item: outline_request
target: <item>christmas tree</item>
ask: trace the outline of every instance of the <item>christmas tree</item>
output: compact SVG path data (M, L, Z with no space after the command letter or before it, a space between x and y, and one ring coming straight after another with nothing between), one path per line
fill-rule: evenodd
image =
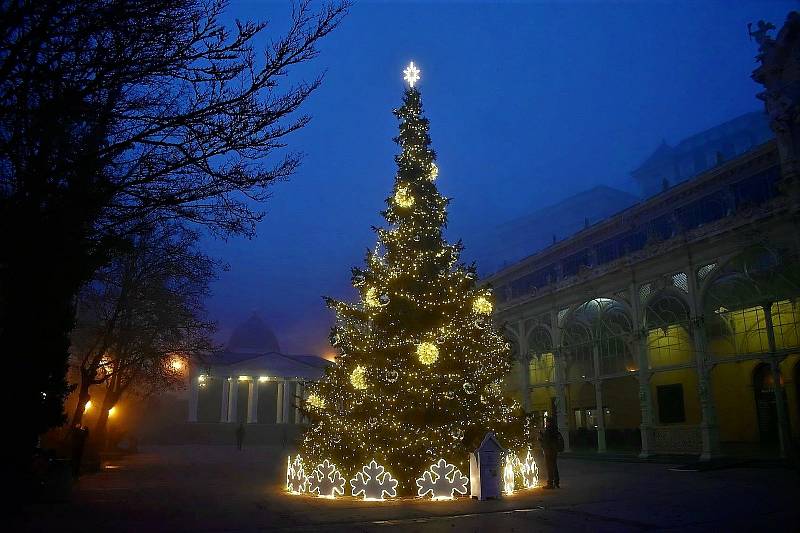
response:
M329 366L323 379L311 387L304 408L313 423L305 434L301 451L308 467L328 459L345 473L357 471L374 459L400 481L399 494L416 493L415 479L441 458L468 472L468 454L486 431L495 431L507 446L519 447L520 408L502 395L502 381L511 368L510 346L491 321L493 301L490 289L476 286L476 267L460 264L461 243L449 244L443 238L448 200L439 193L435 184L438 172L428 132L429 121L423 116L420 91L414 87L419 72L412 63L405 72L408 84L401 107L394 112L400 123L400 134L395 140L402 150L395 158L398 169L387 209L382 213L389 227L377 229L378 246L367 253L365 269L352 269L352 283L361 295L357 304L325 299L337 315L330 339L338 353L335 364Z

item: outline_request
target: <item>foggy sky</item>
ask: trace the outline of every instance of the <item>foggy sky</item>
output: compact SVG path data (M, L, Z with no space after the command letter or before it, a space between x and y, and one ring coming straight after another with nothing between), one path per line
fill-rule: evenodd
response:
M324 41L320 57L299 73L327 72L324 84L303 109L314 117L309 126L289 139L292 148L306 153L302 168L290 181L275 185L256 239L207 240L207 251L231 265L214 285L208 313L220 324L219 339L225 342L232 328L256 310L273 329L285 353L330 353L326 338L332 317L320 296L354 299L356 293L350 286L350 267L362 264L366 248L374 246L376 237L369 227L384 222L379 214L391 189L395 172L397 121L390 111L399 106L404 88L401 71L411 59L422 69L420 88L440 171L437 185L450 198L448 239L463 238L468 261L472 235L600 183L635 192L629 173L664 140L671 143L746 112L762 109L757 86L749 77L755 66L756 44L748 39L746 24L764 18L780 28L786 15L798 2L641 2L607 3L466 3L432 2L357 3L341 27ZM279 29L289 13L287 2L231 1L230 18L273 20Z

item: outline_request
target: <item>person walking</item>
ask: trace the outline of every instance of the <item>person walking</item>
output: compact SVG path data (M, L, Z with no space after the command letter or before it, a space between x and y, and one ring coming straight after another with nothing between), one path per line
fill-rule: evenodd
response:
M541 442L544 455L548 479L548 484L543 488L548 489L560 488L560 481L557 460L558 453L563 451L564 447L563 437L559 431L554 417L547 417L545 430L541 434Z
M240 423L236 431L236 437L237 447L240 452L243 448L243 443L245 435L245 430L244 423Z

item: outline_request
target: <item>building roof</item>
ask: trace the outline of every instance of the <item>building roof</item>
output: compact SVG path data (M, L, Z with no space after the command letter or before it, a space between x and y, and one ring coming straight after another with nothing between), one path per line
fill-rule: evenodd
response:
M270 352L258 354L223 351L213 354L206 362L208 366L217 369L217 373L225 372L232 376L237 375L252 375L287 378L299 378L313 380L319 379L323 376L325 369L330 362L320 357L309 354L303 354L295 355L276 352Z
M251 353L281 352L277 338L272 331L264 322L257 313L253 312L247 320L235 328L227 344L227 351L242 354Z

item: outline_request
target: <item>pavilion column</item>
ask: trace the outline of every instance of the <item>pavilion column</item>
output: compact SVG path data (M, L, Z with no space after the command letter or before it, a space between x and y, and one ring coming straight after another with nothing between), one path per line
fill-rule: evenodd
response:
M188 373L189 384L188 411L188 422L197 422L198 420L199 380L198 382L199 377L196 372L195 368L192 364Z
M713 362L708 351L703 312L703 308L698 295L698 285L694 267L690 265L687 269L687 276L691 317L691 328L698 381L698 393L701 410L701 425L702 451L700 459L706 461L719 455L719 434L711 380L711 372L713 368Z
M304 398L304 384L301 382L296 382L296 388L295 395L297 399L297 405L294 412L295 416L295 424L301 424L303 416L299 406Z
M292 397L292 382L285 379L284 383L283 406L283 415L282 419L284 423L289 424L293 422L292 411L291 413Z
M771 313L772 304L768 303L763 306L765 320L765 324L769 343L770 357L769 361L774 385L773 389L776 403L776 411L778 422L779 439L780 449L780 457L787 458L792 449L790 424L786 410L785 391L781 378L780 365L780 360L776 354L776 344Z
M647 350L646 335L636 283L631 283L629 290L629 299L632 308L633 330L633 350L636 357L638 368L637 374L639 387L639 404L641 415L640 431L641 439L641 445L640 458L647 458L652 455L651 446L651 433L653 424L652 397L650 382L651 375Z
M228 415L229 411L228 406L230 394L230 377L226 378L223 378L223 384L221 398L220 418L220 422L228 422Z
M564 440L564 451L570 451L570 444L569 421L567 413L567 402L565 378L565 372L563 356L560 350L554 350L555 367L556 381L555 385L557 402L556 408L557 424L560 432Z
M285 382L282 380L276 383L277 388L276 393L276 423L279 424L284 422L283 415L283 408L285 387L284 386Z
M530 413L530 365L531 359L528 346L524 320L520 320L517 324L516 333L518 336L517 348L518 346L518 361L520 365L520 373L519 378L521 402L525 414Z
M257 378L253 375L248 384L248 400L247 423L257 423L258 399L258 383Z
M239 423L238 417L237 404L238 396L238 392L239 382L237 378L231 377L230 380L229 392L228 413L228 422L235 423Z
M603 402L602 391L602 380L599 379L600 371L600 362L599 347L596 342L593 342L593 360L594 374L596 379L592 380L595 393L595 407L597 428L597 451L601 453L606 452L606 443L605 426Z

